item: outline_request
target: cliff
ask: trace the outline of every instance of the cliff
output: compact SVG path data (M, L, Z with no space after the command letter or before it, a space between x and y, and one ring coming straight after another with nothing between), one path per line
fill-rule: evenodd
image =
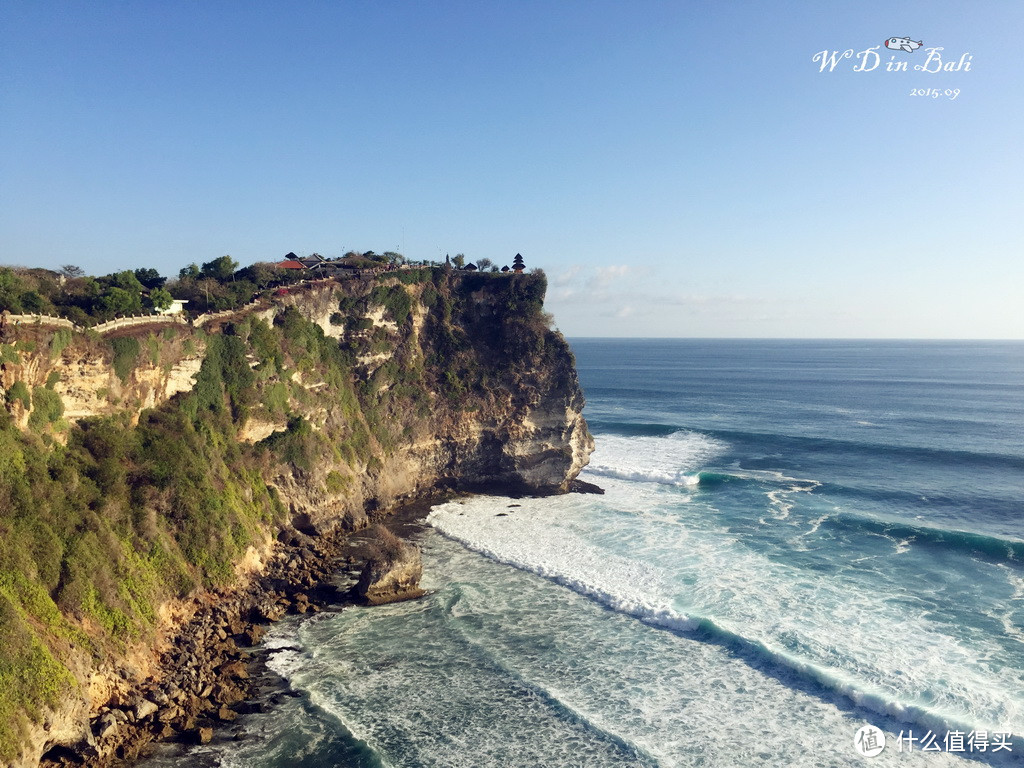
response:
M323 281L293 288L202 324L127 328L105 337L62 329L8 328L0 348L0 379L5 395L0 427L0 763L33 766L48 748L86 738L91 715L153 672L157 648L207 595L230 593L261 570L283 528L313 533L360 528L396 503L440 488L545 493L564 492L588 460L593 444L582 416L583 401L571 353L542 310L545 282L541 275L464 275L424 268L363 280Z

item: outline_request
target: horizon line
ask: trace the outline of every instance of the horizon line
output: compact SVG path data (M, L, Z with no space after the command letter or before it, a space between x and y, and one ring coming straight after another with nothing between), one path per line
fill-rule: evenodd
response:
M570 335L563 333L565 339L623 341L627 340L636 341L818 341L873 342L887 341L896 342L983 342L988 343L997 342L1024 343L1024 337L993 338L957 337L798 337L692 336L590 336Z

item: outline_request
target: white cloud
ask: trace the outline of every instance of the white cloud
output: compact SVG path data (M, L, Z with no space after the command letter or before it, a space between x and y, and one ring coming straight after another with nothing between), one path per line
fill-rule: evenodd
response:
M552 281L552 285L558 287L566 287L575 283L579 274L583 269L581 265L571 265L566 271L556 275Z
M595 273L588 281L589 286L597 289L607 287L616 283L621 282L630 270L629 265L611 265L609 266L597 267Z

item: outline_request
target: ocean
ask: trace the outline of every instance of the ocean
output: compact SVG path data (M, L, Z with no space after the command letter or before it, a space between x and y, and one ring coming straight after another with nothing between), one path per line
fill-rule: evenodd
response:
M606 494L517 499L477 495L436 506L417 537L424 552L426 599L376 608L352 608L281 622L269 637L269 663L290 689L267 713L244 717L245 739L222 738L185 756L162 754L147 766L219 765L252 768L352 766L665 766L853 766L1020 765L1024 755L1024 342L651 340L572 340L597 449L583 478L604 488Z

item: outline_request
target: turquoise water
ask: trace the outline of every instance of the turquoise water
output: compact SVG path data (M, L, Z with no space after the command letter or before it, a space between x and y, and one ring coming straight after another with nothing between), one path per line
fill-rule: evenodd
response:
M193 752L186 760L243 766L809 766L861 764L853 734L866 723L885 731L887 746L871 765L1024 764L1024 426L1024 343L781 342L577 340L573 344L597 448L584 478L605 487L606 494L518 500L480 496L435 507L421 538L429 598L416 602L290 621L274 631L271 663L299 696L247 721L250 738ZM898 751L897 737L963 733L964 753ZM968 752L967 735L1009 736L1012 750Z

